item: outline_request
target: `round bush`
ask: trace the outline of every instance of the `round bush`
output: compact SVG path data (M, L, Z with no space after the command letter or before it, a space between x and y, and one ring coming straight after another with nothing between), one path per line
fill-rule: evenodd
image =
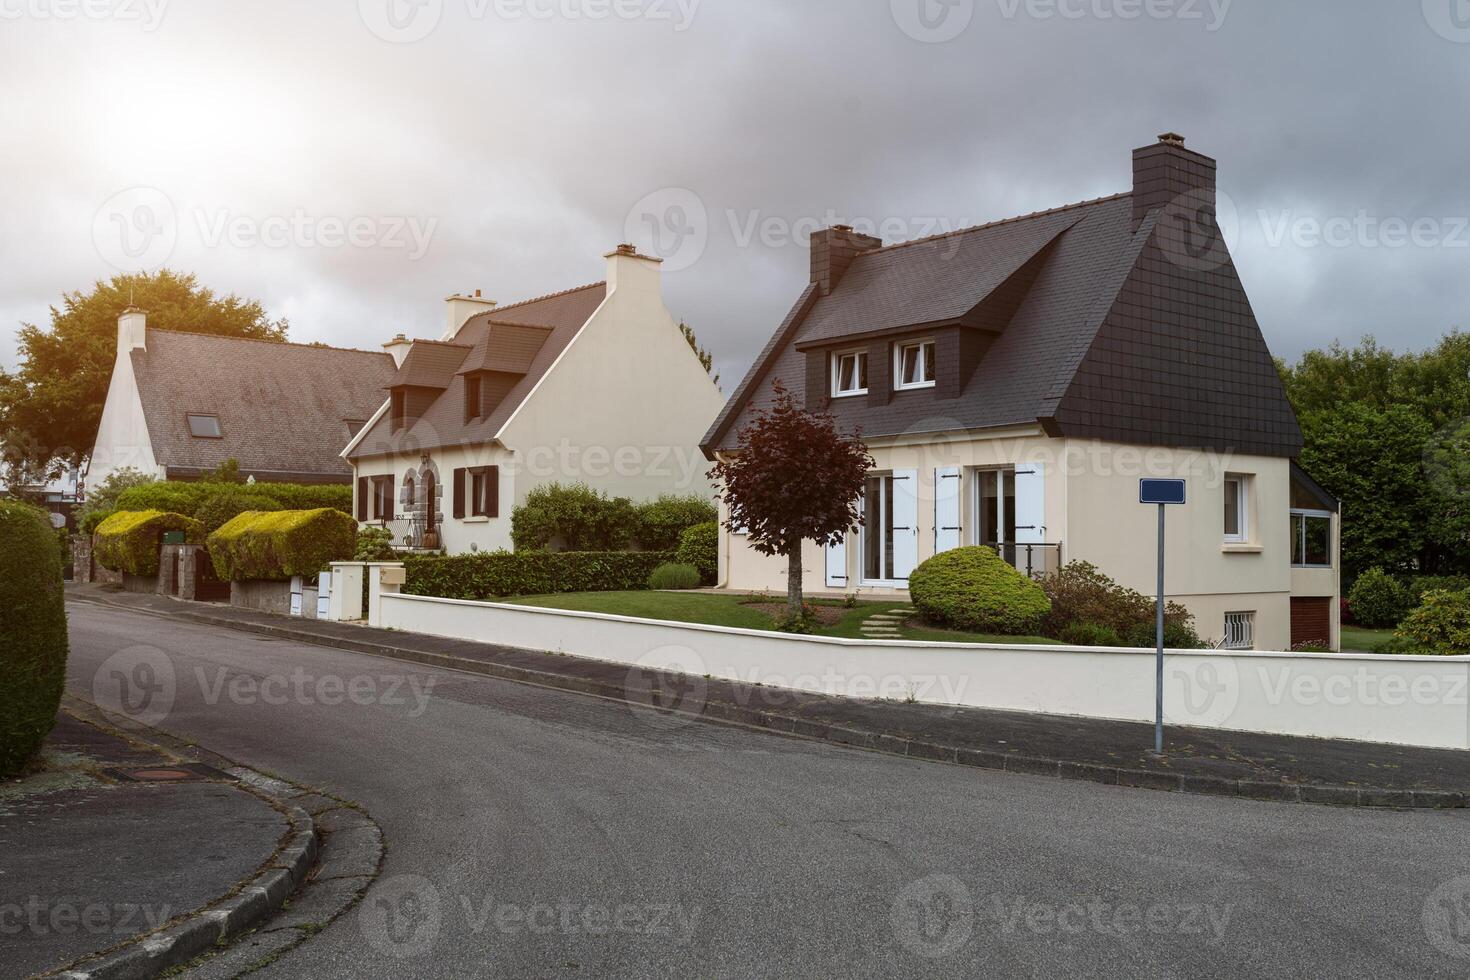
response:
M1396 579L1375 566L1361 574L1350 591L1349 600L1355 622L1370 628L1390 628L1398 625L1412 606L1412 599L1407 589Z
M204 535L211 534L240 514L248 512L274 512L282 509L281 505L269 497L256 494L241 493L213 496L204 501L195 512L194 516L203 526Z
M1089 647L1121 647L1125 643L1116 630L1109 626L1092 623L1073 623L1063 629L1059 638L1067 645Z
M714 585L717 579L718 565L719 526L715 520L691 526L681 534L675 559L680 563L694 566L699 572L705 585Z
M909 590L913 604L928 621L961 630L1016 635L1034 632L1050 609L1050 601L1040 587L998 556L995 551L984 547L965 547L940 554L924 562L910 575Z
M659 566L652 572L648 581L649 588L653 590L687 590L699 588L701 582L700 572L693 566L679 563L666 563Z
M21 503L0 500L0 779L17 773L38 748L53 727L63 688L67 650L67 633L60 559L54 533L44 513Z
M1397 639L1405 642L1405 652L1420 652L1449 656L1470 655L1470 590L1460 591L1439 590L1427 593L1419 607L1405 617L1396 634Z

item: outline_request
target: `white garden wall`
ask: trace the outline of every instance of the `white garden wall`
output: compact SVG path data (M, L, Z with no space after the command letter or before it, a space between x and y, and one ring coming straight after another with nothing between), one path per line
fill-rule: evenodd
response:
M1015 645L930 644L792 636L777 633L660 622L597 614L393 594L381 596L381 626L403 630L796 689L857 697L913 698L926 702L1137 721L1153 720L1155 659L1152 651ZM1181 725L1461 749L1470 748L1470 658L1215 651L1173 651L1166 657L1166 721Z

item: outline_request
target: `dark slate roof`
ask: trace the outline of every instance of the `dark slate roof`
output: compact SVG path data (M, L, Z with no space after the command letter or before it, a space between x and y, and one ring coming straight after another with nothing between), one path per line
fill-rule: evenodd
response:
M407 386L446 389L459 368L471 351L471 347L463 344L427 341L415 341L389 386Z
M444 390L414 423L394 434L387 412L366 432L349 454L352 459L452 446L489 443L607 296L605 283L598 283L486 311L468 320L453 339L453 346L465 350ZM503 383L494 389L499 401L486 417L464 423L464 395L465 373L478 363L496 374ZM531 341L539 335L542 341L533 353L528 350ZM415 349L425 342L414 341Z
M966 322L966 314L1005 290L1022 290L998 334L976 331L985 340L978 367L956 397L941 399L934 389L893 393L885 398L834 399L826 406L844 428L871 437L985 428L1041 422L1049 432L1140 444L1187 446L1291 456L1300 451L1300 433L1232 264L1208 273L1158 260L1155 209L1134 229L1132 196L1123 194L859 254L828 296L809 286L753 365L703 441L706 454L734 447L739 428L771 400L771 383L777 379L806 402L807 351L839 348L846 339Z
M146 349L132 350L131 359L156 461L175 475L188 476L212 469L231 457L238 460L243 473L311 481L350 479L351 467L338 456L351 437L347 421L366 422L378 408L395 369L392 356L383 353L151 329L146 332ZM187 414L217 415L222 439L196 438L189 433Z

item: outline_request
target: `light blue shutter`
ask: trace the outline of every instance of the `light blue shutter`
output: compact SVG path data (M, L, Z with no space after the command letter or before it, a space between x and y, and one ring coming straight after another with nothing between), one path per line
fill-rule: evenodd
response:
M893 474L893 575L896 580L906 580L917 564L918 544L918 517L919 511L917 490L918 470L896 470Z
M935 555L960 547L961 541L961 470L957 467L936 469L934 473L935 487L934 527L935 531Z
M1016 544L1039 544L1046 542L1045 511L1045 483L1044 466L1040 463L1018 464L1015 473Z

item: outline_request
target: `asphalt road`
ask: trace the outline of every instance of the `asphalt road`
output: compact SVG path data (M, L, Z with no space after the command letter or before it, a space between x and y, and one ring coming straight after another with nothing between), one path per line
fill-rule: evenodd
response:
M361 906L256 975L266 977L1266 977L1470 976L1470 813L1353 810L1160 793L925 763L642 713L622 704L72 602L70 688L111 708L122 692L138 717L229 757L360 802L383 827L388 846L383 874Z

